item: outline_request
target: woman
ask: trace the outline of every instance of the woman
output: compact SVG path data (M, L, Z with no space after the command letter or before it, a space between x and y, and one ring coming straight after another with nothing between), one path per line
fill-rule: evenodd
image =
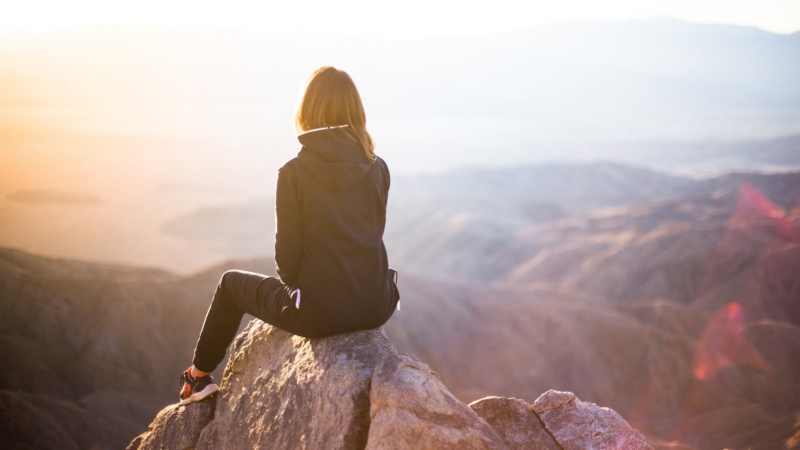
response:
M381 326L390 318L399 300L395 272L388 268L387 255L382 241L390 179L387 164L375 155L373 142L366 128L365 112L357 89L347 73L332 67L322 67L312 74L295 118L302 150L279 170L276 199L276 224L275 259L279 278L241 271L227 271L219 282L197 343L192 366L181 376L181 405L200 400L218 390L209 373L217 367L234 337L245 312L288 332L310 338L315 338Z

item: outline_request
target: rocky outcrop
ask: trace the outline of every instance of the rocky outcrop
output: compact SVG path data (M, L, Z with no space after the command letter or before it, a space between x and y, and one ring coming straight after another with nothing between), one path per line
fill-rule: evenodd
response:
M383 334L376 331L345 334L326 339L310 340L291 335L258 321L253 321L235 341L232 356L225 370L214 419L203 432L197 445L197 449L242 448L363 448L369 431L370 385L372 374L382 355L395 351L393 346Z
M473 402L469 406L498 432L509 450L583 450L624 449L652 449L644 437L613 410L599 407L591 403L581 402L573 393L550 390L541 396L531 405L521 399L497 397L489 397Z
M133 440L128 448L190 449L195 447L201 433L206 426L214 417L216 402L216 397L211 397L205 401L201 402L190 408L183 407L176 405L163 409L156 417L150 426L148 432L144 433ZM162 432L165 430L171 430L174 432Z
M468 407L459 401L445 388L438 375L426 365L412 356L388 353L375 370L370 393L371 409L371 425L366 449L389 450L430 448L479 449L500 449L505 447L500 437L486 422L482 420Z
M594 404L582 402L569 392L561 392L551 390L538 398L534 403L532 408L549 432L564 450L642 449L651 448L642 435L636 430L630 427L624 419L611 409L601 408Z
M529 404L523 400L514 398L496 397L487 397L474 402L469 405L477 414L496 430L509 450L526 450L530 449L545 450L561 450L563 449L547 430L539 417Z
M645 439L613 411L580 402L572 394L550 391L531 406L521 400L495 397L484 399L467 406L456 399L442 383L439 376L415 357L397 352L382 330L361 331L320 339L300 339L255 319L235 340L217 397L183 407L172 405L161 411L147 431L130 444L128 450L249 448L304 449L444 449L601 448L650 449Z

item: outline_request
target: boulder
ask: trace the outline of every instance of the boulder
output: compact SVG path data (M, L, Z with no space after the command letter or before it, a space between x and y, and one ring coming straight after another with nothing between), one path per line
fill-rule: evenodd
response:
M599 450L608 449L631 450L653 450L641 434L630 426L624 419L611 409L599 407L595 404L581 401L572 393L549 390L538 398L534 403L532 407L548 431L564 450Z
M194 449L201 433L208 423L213 421L216 403L216 396L206 398L202 401L185 406L173 405L166 408L159 412L147 431L133 440L126 450L154 449L166 449L183 450Z
M491 396L473 402L469 406L498 433L509 450L562 450L562 448L549 433L538 416L533 410L531 405L521 399Z
M456 399L443 384L438 374L414 356L398 353L381 329L355 332L319 339L308 339L291 335L255 319L234 341L218 395L184 407L171 405L160 412L147 431L130 444L128 450L250 448L301 449L535 449L583 448L580 442L628 445L640 442L645 446L623 446L618 448L642 449L650 448L641 436L613 411L580 402L572 394L549 391L532 406L521 400L494 397L481 400L468 406Z
M257 320L252 322L236 339L224 374L214 419L203 432L198 442L197 449L243 448L310 449L335 448L361 448L365 447L370 421L370 384L375 367L384 354L397 353L381 329L343 334L323 339L308 339L292 335Z
M438 375L422 362L410 355L387 354L376 369L373 376L370 395L371 409L370 413L371 423L367 446L368 450L435 449L502 449L506 448L494 429L476 415L474 411L459 401L445 388Z

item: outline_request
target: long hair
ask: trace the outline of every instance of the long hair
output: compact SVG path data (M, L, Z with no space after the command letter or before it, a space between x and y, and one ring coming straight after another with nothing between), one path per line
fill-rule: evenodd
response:
M318 69L311 75L296 115L295 125L299 133L319 128L347 125L349 133L361 144L370 160L375 161L374 143L366 128L366 118L364 108L358 90L350 77L346 72L330 66L326 66Z

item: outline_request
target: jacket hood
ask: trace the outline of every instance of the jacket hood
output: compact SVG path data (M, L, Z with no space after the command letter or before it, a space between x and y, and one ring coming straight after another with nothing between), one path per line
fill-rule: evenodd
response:
M299 140L303 147L298 154L299 161L317 178L329 189L337 193L344 191L359 181L370 169L371 163L360 143L352 135L346 125L339 127L328 127L309 131L298 136Z

